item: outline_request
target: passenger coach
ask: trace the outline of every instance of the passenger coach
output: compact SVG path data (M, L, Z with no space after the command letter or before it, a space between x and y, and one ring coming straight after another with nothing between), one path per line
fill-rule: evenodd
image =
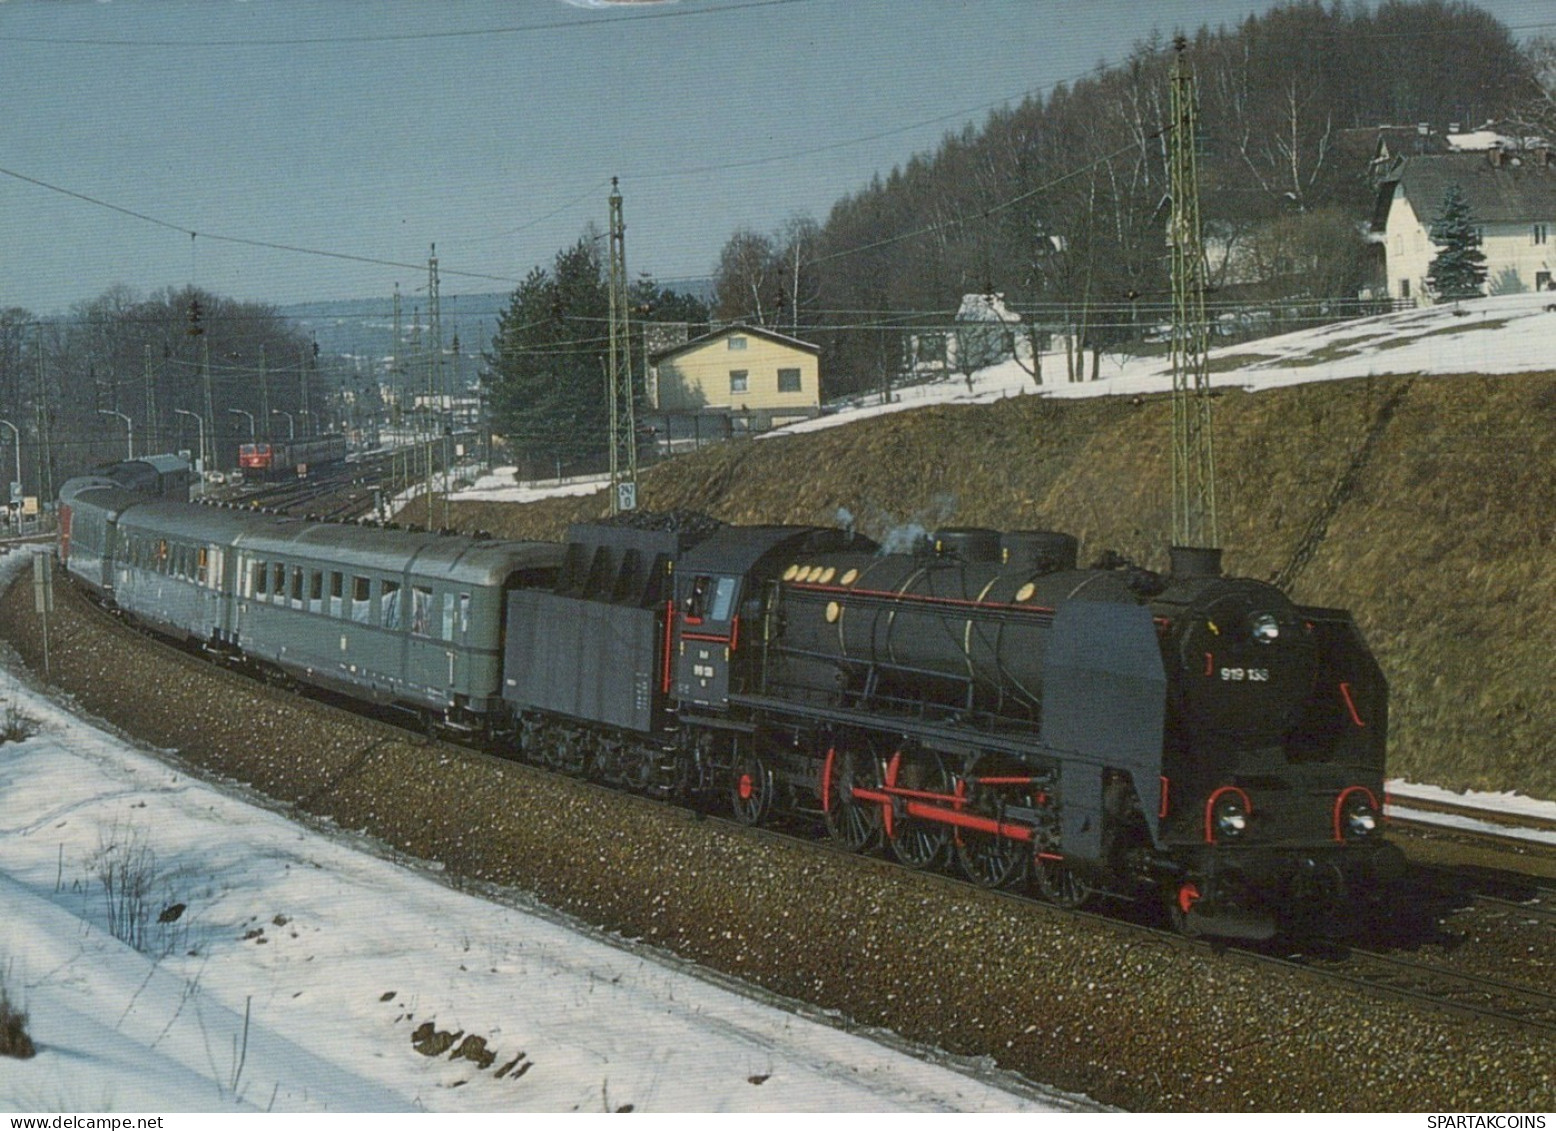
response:
M561 561L562 547L552 543L503 542L332 524L236 509L163 503L129 492L98 476L69 481L61 493L61 554L70 573L130 617L164 634L286 672L299 680L474 727L501 708L502 610L507 590L550 583Z

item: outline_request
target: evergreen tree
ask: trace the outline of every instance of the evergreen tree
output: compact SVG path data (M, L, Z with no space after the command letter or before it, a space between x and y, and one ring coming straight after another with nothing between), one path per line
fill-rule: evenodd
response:
M507 309L499 315L498 329L487 357L489 399L494 430L508 439L517 457L528 462L534 474L558 469L597 470L605 465L609 408L606 378L609 348L609 293L599 233L590 229L572 246L558 252L550 270L535 268L514 291ZM640 279L632 287L633 323L644 320L706 322L706 307L694 299L656 286L651 279ZM640 337L632 347L633 370L640 381L643 363Z
M1475 226L1468 202L1458 184L1451 184L1445 192L1440 213L1430 228L1430 240L1442 249L1433 259L1427 273L1427 282L1441 303L1482 296L1487 273L1485 255L1480 249L1481 238Z

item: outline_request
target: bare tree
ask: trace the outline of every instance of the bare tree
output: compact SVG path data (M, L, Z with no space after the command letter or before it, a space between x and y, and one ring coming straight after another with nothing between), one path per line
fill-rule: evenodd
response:
M768 312L775 307L783 267L771 239L751 229L741 229L732 236L722 249L715 275L715 317L732 321L751 321L758 325L766 325Z

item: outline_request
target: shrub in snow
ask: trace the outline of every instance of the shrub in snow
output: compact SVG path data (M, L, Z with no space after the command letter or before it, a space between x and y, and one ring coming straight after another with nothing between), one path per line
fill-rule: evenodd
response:
M35 1055L36 1049L27 1031L27 1013L14 1005L4 984L0 982L0 1055L27 1060Z

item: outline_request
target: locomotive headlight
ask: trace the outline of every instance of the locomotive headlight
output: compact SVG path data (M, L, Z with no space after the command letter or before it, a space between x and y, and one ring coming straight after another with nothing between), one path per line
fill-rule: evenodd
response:
M1280 634L1279 624L1275 616L1269 613L1260 613L1252 615L1249 622L1249 630L1253 640L1262 644L1268 644L1277 640Z
M1240 836L1246 831L1249 817L1247 803L1239 793L1225 793L1215 800L1212 810L1212 822L1217 839L1234 839Z
M1340 808L1338 830L1343 839L1363 839L1372 835L1381 823L1377 809L1370 795L1363 790L1357 789L1347 794Z

